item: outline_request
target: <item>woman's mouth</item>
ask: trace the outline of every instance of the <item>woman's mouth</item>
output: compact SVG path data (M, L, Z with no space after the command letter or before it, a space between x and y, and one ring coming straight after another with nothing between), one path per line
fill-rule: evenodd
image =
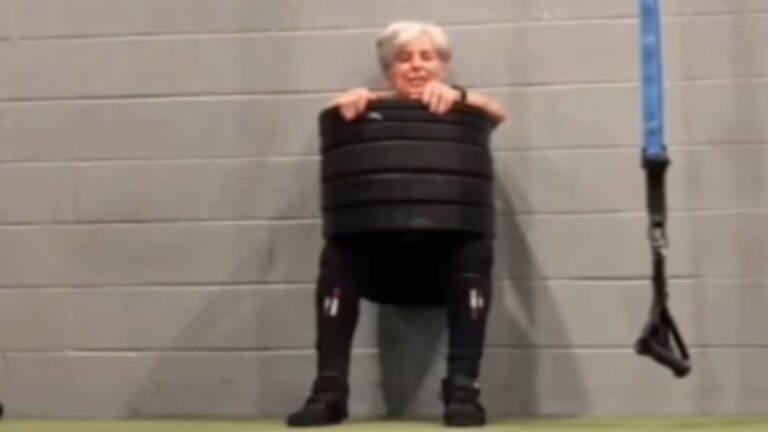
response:
M407 80L409 86L414 87L419 87L423 86L427 83L427 79L423 78L411 78Z

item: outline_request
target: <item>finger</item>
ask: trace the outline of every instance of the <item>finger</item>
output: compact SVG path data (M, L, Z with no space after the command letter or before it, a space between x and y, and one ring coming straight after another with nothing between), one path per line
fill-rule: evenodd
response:
M437 114L441 114L444 106L446 102L447 96L444 89L442 88L441 87L437 93L437 95L435 103L434 112Z
M434 113L440 113L440 108L443 102L444 97L445 97L444 93L440 87L436 87L433 93L432 99L430 105L430 111Z
M432 113L436 113L436 105L438 100L439 94L435 93L437 92L432 92L430 95L429 101L427 102L427 106L428 110Z
M357 105L357 101L354 94L348 96L343 104L346 112L346 116L347 120L351 121L358 116L359 112Z
M348 120L352 120L359 115L360 110L358 104L359 106L359 97L360 91L357 89L349 93L344 103L348 118Z
M355 117L353 107L348 103L346 103L339 106L340 111L342 116L346 121L350 121L351 120Z
M453 91L450 89L445 93L445 97L442 100L442 102L439 110L440 114L444 114L448 112L453 106L457 102L457 97Z
M349 112L349 108L345 105L339 105L339 112L341 113L341 117L345 120L347 121L351 120L351 113Z
M445 85L441 85L440 91L441 95L439 105L437 109L439 114L443 114L448 111L448 110L453 103L454 94L453 89Z
M420 100L424 105L429 106L432 90L431 84L427 84L423 89L419 97Z
M355 104L354 104L356 116L362 114L366 109L368 100L366 95L365 92L360 92L357 96L355 100Z
M431 111L431 107L434 94L434 88L431 83L426 85L423 92L421 96L421 100L423 104L427 107L427 109Z

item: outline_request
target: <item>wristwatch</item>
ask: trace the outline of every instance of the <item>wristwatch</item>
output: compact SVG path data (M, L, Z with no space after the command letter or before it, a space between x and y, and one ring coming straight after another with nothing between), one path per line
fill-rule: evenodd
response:
M459 102L464 103L466 103L467 97L467 92L465 88L461 86L454 84L450 86L450 87L460 92Z

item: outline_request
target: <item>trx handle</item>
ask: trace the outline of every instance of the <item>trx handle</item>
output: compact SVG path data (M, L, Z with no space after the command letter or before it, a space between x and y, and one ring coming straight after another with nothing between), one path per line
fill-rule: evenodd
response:
M640 0L641 22L642 85L643 105L643 140L642 159L646 177L646 203L649 220L648 233L653 261L653 272L652 276L653 296L649 318L635 344L635 349L638 354L647 356L671 370L676 377L685 377L691 370L690 357L685 343L667 305L668 295L665 263L667 246L666 223L667 218L665 188L665 174L670 162L664 142L663 89L659 9L658 0Z

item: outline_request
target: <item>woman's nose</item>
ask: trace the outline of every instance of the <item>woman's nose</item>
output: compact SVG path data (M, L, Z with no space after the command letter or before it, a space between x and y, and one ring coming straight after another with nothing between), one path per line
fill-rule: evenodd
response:
M416 69L423 67L423 62L422 60L418 58L415 58L411 60L410 65L411 68Z

